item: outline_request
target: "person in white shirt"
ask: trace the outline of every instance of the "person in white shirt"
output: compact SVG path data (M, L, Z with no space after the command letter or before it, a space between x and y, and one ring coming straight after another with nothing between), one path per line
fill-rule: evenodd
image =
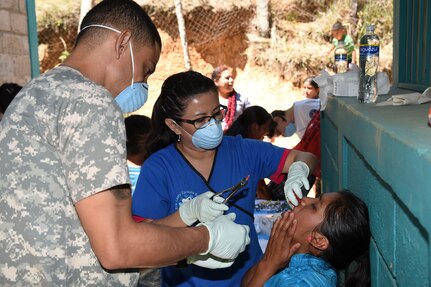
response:
M303 100L295 102L292 107L286 110L276 110L271 113L275 122L277 123L275 130L275 135L277 136L281 135L285 137L289 137L296 133L300 140L303 136L308 124L313 117L320 109L319 87L312 77L308 77L303 84L303 93L306 98Z

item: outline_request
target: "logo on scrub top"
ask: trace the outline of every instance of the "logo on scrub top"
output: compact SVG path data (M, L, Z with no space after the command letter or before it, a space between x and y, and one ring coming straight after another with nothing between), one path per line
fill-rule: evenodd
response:
M192 199L198 195L196 192L190 191L182 191L176 196L175 201L175 210L178 210L181 205L186 202Z
M311 109L309 112L309 117L312 118L313 118L316 113L318 110L316 109Z

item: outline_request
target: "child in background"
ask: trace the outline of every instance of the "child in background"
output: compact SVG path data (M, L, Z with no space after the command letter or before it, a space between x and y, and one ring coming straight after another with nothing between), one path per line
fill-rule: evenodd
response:
M263 140L265 136L267 136L270 131L270 128L272 124L272 117L263 107L259 106L252 106L245 109L244 111L232 125L224 134L233 136L237 135L241 135L243 138L247 138L259 140Z
M344 46L347 51L347 59L349 64L351 63L356 64L356 54L355 45L353 40L348 34L347 36L347 31L345 27L341 22L337 21L332 27L332 45L333 45L329 51L327 53L328 57L332 53L337 46L339 41L343 41L344 42Z
M346 269L352 261L356 260L356 270L348 273L344 286L370 286L369 248L370 240L370 231L368 210L364 202L349 191L337 192L325 193L319 198L304 198L301 204L294 208L293 212L289 211L276 220L271 232L271 236L263 258L248 271L244 277L241 286L254 287L273 287L292 286L315 287L332 287L339 286L337 272Z
M227 113L222 123L223 132L230 128L233 123L243 112L246 108L250 106L249 99L235 91L233 86L234 84L234 79L232 71L229 67L223 65L215 68L212 73L211 77L215 84L217 88L219 97L220 104L227 106Z
M140 171L141 166L147 153L146 152L145 143L146 145L146 138L151 128L151 120L149 117L142 115L131 115L125 119L125 123L127 140L126 144L127 148L127 161L129 169L129 177L131 181L131 186L132 196L135 189L136 184Z
M275 135L280 136L289 137L295 134L301 139L304 135L307 126L311 119L313 118L314 114L320 110L319 87L312 77L307 77L303 83L303 94L306 98L303 100L294 102L293 106L286 110L276 110L271 113L275 122L277 123L275 130Z
M149 117L142 115L132 115L125 118L125 123L127 140L126 144L127 148L127 160L129 171L129 176L131 183L131 191L133 195L143 162L147 154L147 150L145 146L147 141L147 137L151 129L151 120ZM160 286L161 278L161 273L159 268L148 268L140 270L139 281L137 287L151 287Z

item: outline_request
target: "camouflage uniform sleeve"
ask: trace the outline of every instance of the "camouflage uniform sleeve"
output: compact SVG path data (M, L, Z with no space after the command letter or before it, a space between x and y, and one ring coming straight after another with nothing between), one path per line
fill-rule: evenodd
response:
M59 133L60 155L73 203L91 195L118 185L130 183L128 175L126 149L126 141L124 120L119 109L114 103L111 95L106 96L81 98L65 107L58 125Z

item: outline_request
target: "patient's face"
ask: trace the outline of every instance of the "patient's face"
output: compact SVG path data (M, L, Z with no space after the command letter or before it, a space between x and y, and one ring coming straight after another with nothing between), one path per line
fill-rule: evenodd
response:
M297 226L296 231L294 235L294 241L303 244L307 242L307 237L311 235L312 231L323 221L325 213L327 206L337 198L339 194L335 192L330 193L326 193L322 194L319 198L313 198L305 197L299 205L293 209L293 212L297 221Z

